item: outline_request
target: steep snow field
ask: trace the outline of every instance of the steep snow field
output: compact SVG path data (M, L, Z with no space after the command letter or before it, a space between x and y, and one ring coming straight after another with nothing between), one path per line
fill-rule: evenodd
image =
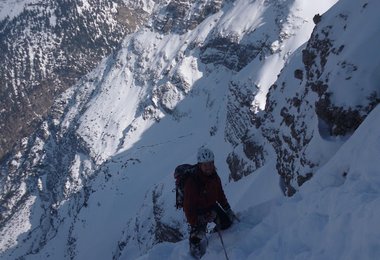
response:
M377 259L380 255L380 236L378 232L380 225L378 220L380 216L380 183L378 159L380 155L380 126L377 122L380 118L380 107L376 107L359 128L326 165L320 169L312 180L304 185L300 191L292 198L285 198L277 193L275 172L270 168L260 169L258 173L253 176L248 177L244 184L238 183L231 184L226 187L227 196L233 201L232 206L240 217L240 222L236 222L231 228L222 233L229 259L359 259ZM164 243L156 246L145 255L137 259L191 259L188 250L188 240L177 243ZM202 259L225 259L221 243L217 234L208 235L209 242L207 253ZM129 259L127 254L120 259Z

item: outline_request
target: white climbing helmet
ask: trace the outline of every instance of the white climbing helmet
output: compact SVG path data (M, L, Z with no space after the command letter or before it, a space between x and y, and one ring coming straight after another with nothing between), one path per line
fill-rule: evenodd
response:
M214 160L214 154L210 149L203 147L202 147L198 149L197 158L198 163L202 163L215 161Z

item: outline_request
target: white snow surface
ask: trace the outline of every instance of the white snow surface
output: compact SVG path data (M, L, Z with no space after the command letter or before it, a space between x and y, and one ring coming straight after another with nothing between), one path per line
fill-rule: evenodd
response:
M24 7L30 4L38 2L38 0L1 0L0 3L0 20L2 20L7 17L11 19L15 17L21 13L24 9Z
M360 64L356 83L333 93L338 93L336 99L343 103L348 99L363 98L357 84L373 84L374 91L379 89L380 61L378 49L380 26L367 26L368 21L377 21L380 5L378 1L341 0L334 6L337 1L320 1L310 4L308 0L278 1L288 3L294 18L283 24L281 31L289 35L280 41L273 36L273 53L264 60L254 60L238 73L224 68L202 64L196 52L187 50L188 43L204 42L210 33L237 35L239 41L251 41L239 37L274 20L263 16L267 7L264 1L239 0L232 3L235 7L211 16L194 30L182 35L160 35L146 29L126 38L120 51L115 57L104 60L88 77L94 79L91 83L80 84L64 94L63 98L74 96L74 89L78 88L82 93L62 124L63 129L79 110L85 111L80 118L77 133L88 145L91 154L110 176L95 178L92 184L93 192L87 206L82 208L72 224L63 220L58 231L38 253L28 255L26 259L70 259L65 245L69 230L75 244L74 259L111 259L118 250L118 241L137 235L136 239L120 250L119 259L190 259L187 238L177 243L164 242L151 247L144 236L150 229L148 220L152 215L152 192L159 194L159 204L165 213L160 221L177 225L182 231L187 229L183 213L174 208L174 181L172 173L175 166L182 163L195 163L196 150L202 145L210 147L216 154L216 165L230 203L240 220L222 234L229 259L345 259L380 259L380 180L379 169L380 147L380 106L376 107L354 133L345 140L329 146L326 141L314 145L317 151L335 145L334 151L326 151L327 162L292 198L284 197L280 188L275 156L254 173L237 182L229 182L226 158L233 148L225 141L226 99L230 80L252 82L261 88L253 105L261 109L265 106L265 97L269 88L276 80L284 65L301 58L293 54L308 41L314 25L311 17L317 13L323 13L332 7L326 14L326 19L333 19L340 12L353 12L358 18L348 25L358 28L349 30L337 39L347 46L344 58ZM25 224L13 229L11 238L4 241L20 248L33 247L20 242L29 226L37 220L25 213ZM218 234L208 234L208 249L203 259L226 259ZM188 84L179 91L159 77L166 71L169 76L174 71ZM73 178L87 174L84 170L89 163L78 154L71 168ZM338 71L331 84L342 85L344 81ZM71 205L65 201L59 210L64 213ZM165 114L158 106L169 108L172 114ZM185 56L181 63L175 62L177 55ZM328 64L329 71L334 71L334 60ZM357 7L369 3L365 11ZM137 77L136 74L147 75L149 71L149 78ZM154 95L159 92L164 94L161 99ZM27 201L25 211L32 202ZM243 19L246 12L250 19ZM216 131L210 138L210 130Z
M274 170L270 168L260 169L255 176L250 176L244 183L233 183L226 187L227 196L234 202L232 206L240 217L240 222L236 222L232 227L222 233L224 242L229 259L377 259L380 255L379 243L380 243L379 225L380 209L380 183L378 161L380 153L380 126L377 122L380 118L380 107L378 106L368 117L355 133L339 150L324 167L320 169L312 180L306 183L293 198L285 198L275 192L277 184ZM192 259L188 253L188 240L177 243L164 243L156 246L145 255L137 259ZM208 236L209 242L207 251L203 259L226 259L217 233ZM267 198L262 198L265 193ZM126 255L123 259L129 259Z

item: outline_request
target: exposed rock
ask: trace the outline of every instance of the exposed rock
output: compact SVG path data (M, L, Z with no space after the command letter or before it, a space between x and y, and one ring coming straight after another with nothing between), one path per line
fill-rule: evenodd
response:
M183 239L184 235L180 224L173 220L171 223L167 223L162 219L165 216L164 207L165 202L162 196L162 192L165 187L161 184L155 186L151 191L147 192L144 203L135 218L131 219L128 223L126 227L122 232L122 238L119 240L117 248L113 256L113 259L119 259L123 251L127 250L130 248L139 248L140 254L144 254L156 244L164 242L177 242ZM150 212L147 217L146 212Z
M229 37L218 37L211 40L205 45L201 48L202 53L200 57L202 62L206 63L219 64L224 66L230 69L235 71L239 71L247 65L251 61L259 55L264 59L264 54L270 52L270 45L264 41L262 42L257 42L254 44L239 44L233 36Z
M246 88L240 85L245 83L234 82L230 82L230 87L231 97L228 103L227 118L227 122L225 130L225 134L227 139L231 144L236 145L240 143L247 133L248 129L250 129L254 124L252 115L252 103L254 99L254 94L249 87Z
M299 69L298 69L294 71L294 77L298 79L303 80L303 70Z
M287 86L282 81L278 81L272 87L268 94L268 98L264 115L260 115L261 119L260 129L276 151L277 157L276 167L282 179L284 193L289 196L293 195L302 184L310 179L316 171L325 161L316 160L314 156L308 154L308 147L318 134L327 139L338 136L349 136L355 131L375 105L379 103L378 92L374 91L365 98L360 100L360 105L347 103L343 105L338 103L334 93L340 86L331 85L330 73L326 72L329 60L335 60L340 55L344 54L345 46L335 42L337 28L329 24L324 24L318 17L318 23L306 47L302 52L302 59L305 73L300 69L294 71L294 77L301 80L305 87L304 89L298 89ZM348 81L355 77L355 73L359 70L358 66L348 61L342 61L337 64L344 79ZM348 16L343 14L336 17L338 25L344 32ZM315 130L309 122L320 122ZM281 118L281 122L276 122L277 115ZM278 107L279 102L286 104L284 106ZM367 93L373 87L368 85Z
M157 185L155 189L152 194L153 210L154 219L156 223L155 232L154 231L156 243L167 242L177 242L183 239L183 235L180 231L178 227L174 227L174 225L164 223L161 219L165 213L163 209L163 201L161 200L163 187L162 185Z
M322 20L322 16L320 14L316 14L313 18L313 22L316 24L317 24Z
M222 7L224 0L210 1L212 0L193 1L170 0L166 6L161 9L159 13L154 16L153 21L153 27L157 30L163 33L177 33L182 34L197 27L204 19L213 14L219 11Z
M234 152L230 153L227 158L227 163L229 167L230 173L229 180L237 181L241 179L241 178L250 174L261 167L265 164L265 159L268 153L264 150L265 144L261 143L263 142L258 143L260 139L255 137L259 136L259 134L255 133L247 137L243 140L242 144L235 148Z

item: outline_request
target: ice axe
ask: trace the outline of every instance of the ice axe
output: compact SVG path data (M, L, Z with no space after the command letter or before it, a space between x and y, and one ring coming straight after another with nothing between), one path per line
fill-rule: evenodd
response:
M226 259L227 260L229 260L229 257L228 257L226 249L224 243L220 230L220 225L219 221L220 223L219 219L217 219L216 228L218 234L223 248Z

